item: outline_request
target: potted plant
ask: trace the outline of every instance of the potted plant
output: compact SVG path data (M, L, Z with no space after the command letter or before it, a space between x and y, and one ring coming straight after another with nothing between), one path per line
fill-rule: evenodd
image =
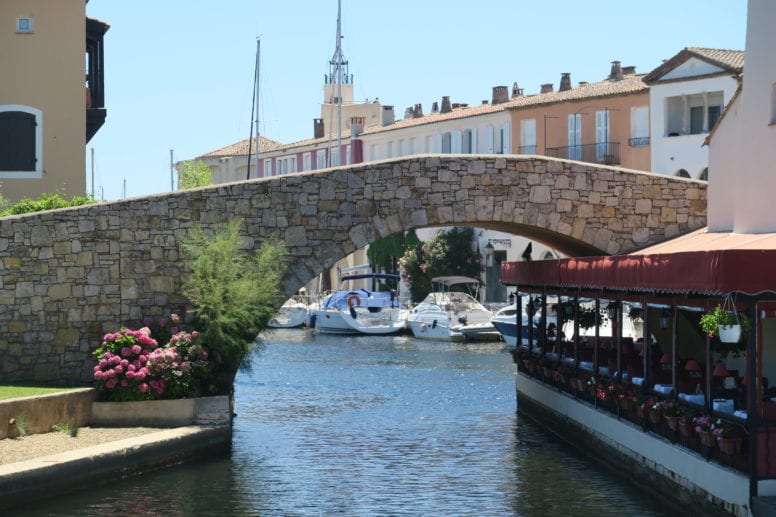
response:
M713 433L714 429L714 422L710 416L704 415L694 418L695 430L700 438L701 444L707 447L715 447L717 442L716 437Z
M663 417L671 430L676 431L678 430L678 423L680 416L680 407L678 403L671 401L665 401L663 408Z
M710 337L718 337L722 343L738 343L741 337L742 331L748 331L750 327L750 323L748 317L732 309L732 304L729 308L721 305L717 305L714 310L701 316L700 321L701 329Z
M729 422L718 419L715 423L713 433L717 440L721 452L728 455L736 455L741 453L743 442L743 438L740 433L738 428Z

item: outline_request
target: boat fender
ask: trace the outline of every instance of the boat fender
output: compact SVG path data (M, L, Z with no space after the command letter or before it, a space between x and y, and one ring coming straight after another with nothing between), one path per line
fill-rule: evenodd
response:
M435 319L432 324L432 329L436 329L437 325L437 320Z
M426 323L421 323L420 328L422 332L425 332L427 328L427 327Z
M354 320L357 319L357 314L355 309L352 305L349 307L349 311L350 315Z
M347 301L348 306L352 308L355 305L359 306L361 305L361 301L359 296L354 294L355 295L352 295L348 296Z
M310 328L315 328L316 319L316 315L314 313L310 318L310 325L309 323Z

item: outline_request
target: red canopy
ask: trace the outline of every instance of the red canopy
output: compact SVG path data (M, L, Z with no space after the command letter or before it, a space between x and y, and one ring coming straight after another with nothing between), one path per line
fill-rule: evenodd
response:
M587 257L529 262L502 262L501 281L508 285L616 290L652 293L718 295L736 292L751 295L767 292L776 292L776 249L751 249L753 235L710 233L700 231L631 255ZM776 239L759 237L758 245L768 248ZM701 243L705 248L714 248L713 241L725 244L725 249L696 250ZM654 249L667 250L662 253L649 253ZM687 248L694 251L679 251ZM731 240L737 235L741 238Z

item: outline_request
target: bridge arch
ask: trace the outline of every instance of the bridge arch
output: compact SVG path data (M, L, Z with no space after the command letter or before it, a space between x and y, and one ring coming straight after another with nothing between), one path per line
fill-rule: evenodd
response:
M417 228L437 226L473 226L509 232L544 242L570 255L625 253L703 227L706 223L706 182L535 156L477 155L423 155L263 179L245 181L61 210L0 219L0 351L4 358L0 371L0 381L31 380L64 383L83 382L91 379L90 351L97 347L103 334L121 325L186 306L181 294L180 242L197 225L209 228L235 217L244 219L245 248L254 249L273 234L286 241L288 268L282 287L288 296L341 258L381 238Z

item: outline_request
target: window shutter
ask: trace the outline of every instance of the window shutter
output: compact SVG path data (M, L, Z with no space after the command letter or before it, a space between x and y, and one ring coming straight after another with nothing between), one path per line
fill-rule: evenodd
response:
M479 149L478 142L478 133L477 128L473 128L472 130L471 128L471 146L470 153L475 154L477 154Z
M15 111L0 112L0 170L11 171L34 171L36 167L36 158L35 154L36 144L36 125L35 116L30 113Z
M510 126L510 122L504 122L502 126L503 131L502 152L505 154L511 154L511 145Z
M489 125L486 130L487 136L487 154L494 154L494 140L495 140L494 136L495 128L491 125Z

